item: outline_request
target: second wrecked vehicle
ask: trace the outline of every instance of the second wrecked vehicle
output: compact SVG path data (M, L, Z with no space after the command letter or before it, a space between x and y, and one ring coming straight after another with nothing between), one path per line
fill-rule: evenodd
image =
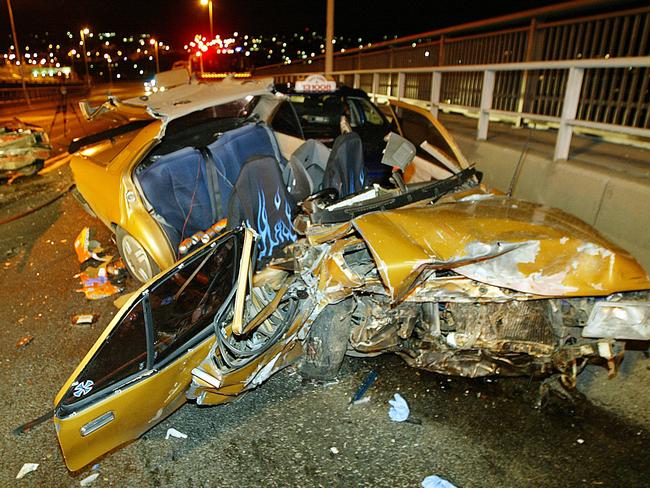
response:
M55 424L68 469L77 470L114 448L141 435L189 399L203 405L221 404L259 385L275 372L296 361L307 378L328 379L337 373L345 354L359 356L395 352L415 367L446 374L474 377L489 375L559 375L569 387L588 360L599 360L613 369L622 339L650 339L648 275L629 254L605 240L587 225L563 212L510 198L485 188L442 126L430 117L419 149L394 133L389 138L384 162L399 169L393 173L395 188L365 187L357 135L350 133L339 135L322 173L308 173L309 166L291 165L268 153L235 163L238 172L229 191L226 230L147 283L122 308L56 396ZM257 123L235 129L237 135L269 138L267 129ZM402 131L408 126L406 105L392 114ZM419 178L427 161L441 177ZM158 192L172 194L174 189L161 187ZM282 173L291 166L288 180Z
M44 163L49 157L52 149L46 132L40 127L14 119L0 124L0 178L11 178L16 176L31 175L43 168Z

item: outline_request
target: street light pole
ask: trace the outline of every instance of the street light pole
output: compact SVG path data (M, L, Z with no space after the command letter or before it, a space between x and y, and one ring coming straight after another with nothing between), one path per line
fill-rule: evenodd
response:
M112 68L111 63L112 65L112 59L110 55L109 54L105 54L104 57L106 59L108 67L109 81L109 87L113 88L112 87L112 79L113 81L112 74Z
M330 75L333 71L333 54L334 22L334 0L327 0L326 29L326 37L325 60L325 73Z
M208 6L209 17L210 33L210 40L214 39L213 24L213 7L212 0L201 0L201 2L200 2L202 6Z
M31 108L31 103L27 89L24 77L24 60L21 53L17 37L16 32L12 8L10 0L7 0L7 5L10 21L12 31L12 35L17 58L19 63L19 70L23 92L27 103Z
M159 64L159 45L157 40L155 39L150 39L150 44L154 47L154 51L156 68L156 73L160 73Z
M88 61L86 44L85 37L89 32L89 28L85 28L80 30L80 34L82 43L83 51L83 55L85 66L86 82L89 88L91 84L88 65Z

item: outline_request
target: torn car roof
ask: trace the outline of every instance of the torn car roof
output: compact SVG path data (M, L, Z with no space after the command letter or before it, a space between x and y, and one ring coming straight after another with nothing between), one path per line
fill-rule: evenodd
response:
M158 134L158 138L162 137L169 122L194 112L208 108L229 103L250 96L271 95L272 79L252 80L236 80L227 78L222 81L211 83L193 83L177 86L164 91L157 92L150 95L121 100L116 97L110 96L106 102L97 107L91 107L87 101L80 102L81 111L86 119L91 120L105 113L118 114L129 121L146 120L160 120L162 123Z
M228 78L220 82L212 83L194 83L175 87L161 92L157 92L147 97L137 97L125 100L123 104L144 108L151 117L163 120L165 123L193 112L213 106L228 103L249 96L255 96L270 93L272 79L238 81Z

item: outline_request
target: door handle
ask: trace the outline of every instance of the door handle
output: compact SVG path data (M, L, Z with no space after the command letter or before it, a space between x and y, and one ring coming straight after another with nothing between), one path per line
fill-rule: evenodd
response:
M80 432L82 437L88 436L90 434L114 420L115 417L113 412L109 411L98 417L81 427Z

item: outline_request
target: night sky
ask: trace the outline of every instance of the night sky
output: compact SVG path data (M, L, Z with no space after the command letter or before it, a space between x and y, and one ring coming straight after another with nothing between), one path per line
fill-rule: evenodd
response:
M77 33L82 26L89 26L93 32L115 31L119 34L151 33L171 43L185 43L197 32L208 33L207 8L199 6L199 0L12 0L19 37L32 33L48 33L54 38L64 36L66 31ZM361 37L370 42L382 40L384 35L408 35L460 23L533 8L559 2L547 0L484 0L434 1L336 0L335 34L349 37ZM256 34L294 33L308 29L324 33L326 0L213 0L215 32L229 34L235 31ZM10 31L5 0L0 0L0 17L2 24L4 45L8 40Z

